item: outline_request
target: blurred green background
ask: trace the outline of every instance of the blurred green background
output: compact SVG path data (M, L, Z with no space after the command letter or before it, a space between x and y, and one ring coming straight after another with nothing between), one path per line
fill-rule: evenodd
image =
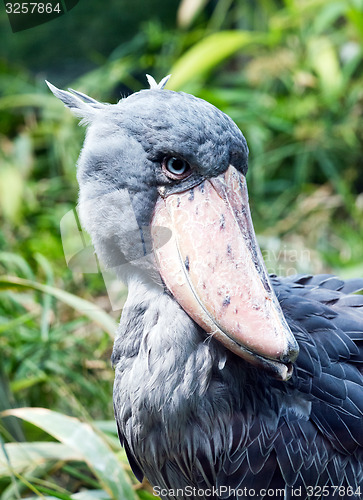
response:
M281 274L330 272L347 277L363 276L363 0L189 0L111 1L81 0L75 8L60 18L25 31L12 33L5 11L0 11L0 27L3 40L0 51L0 411L4 410L0 424L0 500L27 498L98 499L152 499L148 485L137 486L118 443L112 412L112 370L109 363L113 332L120 311L112 311L101 274L84 274L66 267L60 232L60 220L75 207L77 198L76 163L85 133L72 116L46 89L44 78L63 88L72 87L103 101L113 102L147 85L145 74L150 73L158 80L172 72L168 88L190 92L209 101L230 115L244 132L250 148L250 169L247 176L254 222L269 272Z

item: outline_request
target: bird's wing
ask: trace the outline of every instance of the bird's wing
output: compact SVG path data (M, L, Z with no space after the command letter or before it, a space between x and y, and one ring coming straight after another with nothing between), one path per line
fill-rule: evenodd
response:
M293 498L294 492L306 492L308 487L330 485L329 494L333 494L332 486L351 487L352 498L359 498L363 491L363 295L350 295L363 289L363 279L344 281L328 275L314 276L299 276L283 279L272 277L274 288L288 322L299 342L300 353L295 365L294 377L286 385L286 393L282 400L285 406L275 424L267 418L259 418L247 423L242 414L233 416L233 435L234 445L218 466L217 482L218 486L227 485L235 490L239 488L252 488L256 493L264 488L278 489L286 487L285 498ZM283 391L283 383L272 381L271 390Z
M319 419L319 423L332 438L337 449L350 454L357 446L363 446L363 295L352 293L363 289L363 279L343 281L331 276L322 275L313 277L305 276L274 281L275 289L286 317L299 343L300 352L296 365L295 382L299 390L311 396L313 405L312 413ZM321 412L329 414L324 419ZM346 434L341 428L342 424L346 429ZM337 435L335 429L339 429L341 434Z
M301 435L307 430L315 432L307 441L313 446L319 445L318 455L321 464L327 464L324 470L328 472L333 485L344 478L347 485L362 484L363 480L363 295L354 293L363 290L363 278L344 281L329 275L301 276L273 281L285 315L299 342L300 354L296 363L296 373L293 381L299 391L307 396L311 403L310 417L307 424L302 420L297 424ZM329 453L333 453L334 460L328 462Z

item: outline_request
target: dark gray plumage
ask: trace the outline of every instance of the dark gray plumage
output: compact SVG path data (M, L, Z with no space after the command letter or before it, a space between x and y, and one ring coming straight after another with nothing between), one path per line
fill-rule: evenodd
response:
M165 489L163 497L185 498L189 487L206 489L205 498L252 497L248 490L253 488L255 498L362 498L363 492L363 296L351 294L363 288L363 279L344 281L327 275L281 278L271 277L271 283L288 324L300 348L291 378L281 381L232 352L205 331L189 316L165 287L154 258L149 229L157 200L190 190L192 203L196 186L203 192L204 181L222 175L231 164L241 174L246 174L248 149L244 137L230 118L206 102L189 95L156 88L139 92L113 105L100 104L80 93L73 95L50 86L52 92L89 125L78 167L81 220L92 237L97 252L106 267L114 268L129 287L129 293L116 338L112 358L115 367L114 404L120 439L125 448L134 472L140 480L145 475L153 485ZM162 167L168 157L183 158L191 167L190 175L176 180L166 176ZM188 257L185 264L188 274L191 264ZM198 492L188 498L204 498ZM230 297L222 304L229 307Z

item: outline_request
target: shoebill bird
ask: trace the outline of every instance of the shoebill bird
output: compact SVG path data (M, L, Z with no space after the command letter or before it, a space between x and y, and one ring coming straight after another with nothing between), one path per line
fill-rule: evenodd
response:
M150 88L133 94L114 105L100 103L78 91L62 91L49 84L51 90L88 128L78 165L79 207L82 224L91 236L97 254L106 269L111 269L128 285L128 296L115 339L112 360L115 369L114 406L120 441L125 448L132 469L139 480L146 477L163 498L244 498L363 499L363 296L355 293L363 288L363 279L341 280L329 275L276 277L268 274L255 236L249 208L246 181L248 150L245 138L233 121L216 107L189 94L164 89L167 78L158 84L149 76Z

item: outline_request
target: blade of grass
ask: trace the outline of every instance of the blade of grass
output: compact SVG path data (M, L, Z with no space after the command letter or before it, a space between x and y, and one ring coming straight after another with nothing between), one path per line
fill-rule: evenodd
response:
M38 316L38 312L30 312L22 315L17 318L8 321L4 323L0 323L0 334L1 334L7 331L15 328L24 324Z
M50 315L52 304L52 296L49 294L44 294L42 303L43 301L41 324L41 338L43 342L47 342L49 339ZM46 282L47 286L52 286L54 282L54 274L52 268L47 260L44 256L40 254L36 254L35 257L38 263L44 272L46 278Z
M24 277L31 280L34 279L34 274L31 268L24 258L17 254L9 252L0 252L0 263L7 269L6 273L12 272L16 273L20 272Z
M55 287L16 277L8 276L0 276L0 288L9 286L22 287L34 289L53 296L59 300L60 300L98 324L113 338L117 325L117 324L110 316L97 306L86 300L78 297L70 293Z

